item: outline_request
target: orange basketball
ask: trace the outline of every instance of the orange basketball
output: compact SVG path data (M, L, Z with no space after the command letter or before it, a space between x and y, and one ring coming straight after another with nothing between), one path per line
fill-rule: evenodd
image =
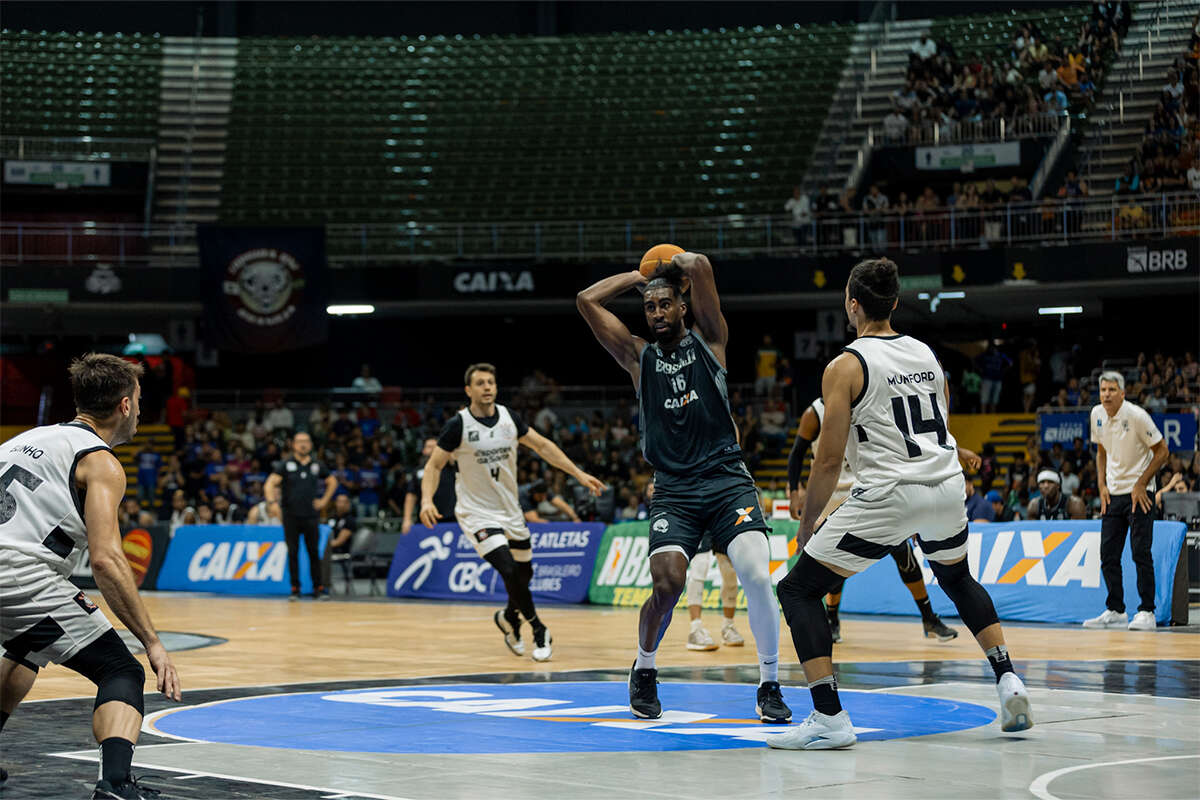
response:
M643 256L640 263L639 270L643 276L649 277L659 266L669 263L676 254L686 252L681 248L672 244L659 244L650 248Z

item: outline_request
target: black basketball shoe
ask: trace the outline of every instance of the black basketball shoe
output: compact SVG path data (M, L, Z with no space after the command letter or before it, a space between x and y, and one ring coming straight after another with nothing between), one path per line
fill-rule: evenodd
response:
M935 638L942 642L950 641L954 639L958 636L958 632L944 624L938 615L934 615L932 618L923 620L924 634L926 638Z
M782 696L780 684L775 681L768 681L761 684L757 691L756 706L756 712L763 723L785 724L791 721L792 714L791 710L785 703Z
M635 717L645 719L658 719L663 715L657 692L657 669L636 669L636 661L629 675L630 710Z
M140 784L139 779L132 777L128 780L115 786L107 781L102 779L96 783L91 800L153 800L161 795L160 791Z

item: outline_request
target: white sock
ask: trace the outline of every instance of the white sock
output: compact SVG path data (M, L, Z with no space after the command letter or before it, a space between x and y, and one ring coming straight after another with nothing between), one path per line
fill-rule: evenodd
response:
M760 679L760 683L778 681L778 653L767 655L759 653Z
M703 620L698 618L690 621L690 630L693 632L699 629L703 626Z
M656 669L655 661L656 657L656 650L648 652L643 650L639 645L637 658L635 664L635 669Z

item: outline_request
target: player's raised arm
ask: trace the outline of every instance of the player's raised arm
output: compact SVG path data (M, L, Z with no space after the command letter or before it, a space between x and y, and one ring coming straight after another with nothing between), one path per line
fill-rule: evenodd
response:
M824 419L820 430L821 442L819 450L814 456L804 508L797 536L797 544L802 548L812 534L817 520L833 493L841 472L850 427L852 398L856 395L863 382L862 368L855 357L843 352L825 368L822 383L822 395L825 407Z
M557 444L543 436L531 427L518 441L535 452L549 464L573 477L596 497L602 494L606 487L603 482L579 468L561 449Z
M712 266L708 258L701 254L687 252L675 255L671 262L680 267L690 282L690 307L700 332L710 347L715 346L722 349L718 356L723 360L723 349L728 342L729 330L721 309Z
M646 278L637 270L608 277L577 293L577 307L599 342L630 375L636 386L639 376L639 359L646 342L633 334L619 318L605 307L613 298L646 282Z

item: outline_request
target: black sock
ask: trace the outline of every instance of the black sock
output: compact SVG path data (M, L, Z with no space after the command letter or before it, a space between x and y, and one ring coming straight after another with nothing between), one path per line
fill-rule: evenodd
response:
M986 651L986 655L995 675L997 683L1005 673L1014 672L1014 670L1007 649L1005 645L998 645Z
M836 624L839 618L838 616L839 604L826 604L826 615L831 624Z
M8 712L0 711L0 731L2 731L5 724L10 715Z
M935 619L937 615L933 612L929 596L916 601L922 617L926 621L931 621Z
M830 716L837 715L842 709L837 691L836 678L832 675L817 681L809 685L814 707L818 712Z
M529 621L535 636L541 631L545 631L546 627L536 615L531 619Z
M134 744L128 740L117 737L110 737L100 743L101 755L101 778L115 787L129 781L134 748Z
M518 631L521 623L521 619L518 611L510 599L508 604L505 609L503 615L506 620L514 629L514 631Z

